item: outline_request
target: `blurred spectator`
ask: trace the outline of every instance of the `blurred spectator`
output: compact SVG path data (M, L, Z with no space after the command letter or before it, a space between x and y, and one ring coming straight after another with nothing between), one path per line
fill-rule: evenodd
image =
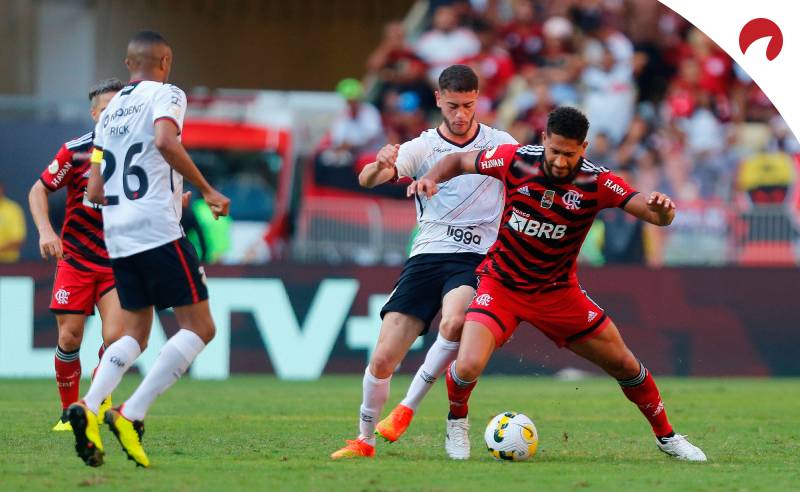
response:
M358 80L347 78L338 83L336 90L345 99L346 105L334 120L329 133L329 141L318 153L315 159L315 179L318 184L329 185L345 188L357 188L354 171L354 167L358 161L375 152L379 146L386 141L380 113L372 104L362 101L363 93L363 86Z
M0 263L13 263L19 260L20 250L26 235L26 227L23 209L14 201L6 197L4 185L0 181Z
M616 160L612 146L608 137L605 133L599 132L589 141L589 145L585 156L594 164L610 168L617 168Z
M577 90L574 85L577 80L581 70L582 60L575 54L572 38L574 30L570 21L563 17L552 17L545 22L543 27L544 45L536 59L536 74L539 79L549 84L552 97L557 105L577 103L578 98Z
M526 66L535 64L537 56L543 47L543 38L541 25L536 21L535 8L532 0L515 0L513 4L513 16L511 21L500 29L500 36L508 50L517 70L521 70Z
M746 193L753 205L782 205L786 199L789 188L795 182L794 165L790 156L782 151L758 153L745 159L740 166L738 176L738 188Z
M590 139L599 132L607 134L613 145L618 144L622 139L633 117L635 98L635 90L633 84L633 74L630 58L621 60L617 59L608 46L603 46L601 58L597 64L590 65L584 69L581 80L585 90L583 100L583 108L591 124L589 131Z
M355 79L350 78L340 81L335 90L346 100L346 107L335 119L331 128L331 143L335 153L352 155L364 151L376 149L383 143L381 118L380 114L372 104L362 101L364 93L362 83Z
M496 33L486 22L477 22L475 28L480 44L480 52L473 56L465 58L461 63L469 66L478 74L480 82L480 93L477 111L479 117L493 112L499 102L505 94L507 85L514 73L514 65L507 51L497 44Z
M546 127L547 119L547 115L555 108L555 104L550 93L549 86L543 82L534 82L534 85L530 91L526 91L525 95L532 97L532 106L527 109L519 115L511 127L510 133L521 143L532 144L537 144L541 142L541 136ZM527 106L526 102L519 100L518 103L520 107Z
M368 74L376 79L379 85L376 103L379 110L383 111L386 105L386 99L397 96L402 93L412 92L418 97L421 110L426 113L435 109L435 100L432 89L426 78L427 66L413 51L406 41L405 27L399 22L390 22L385 27L383 39L377 48L372 52L367 61Z
M434 84L443 70L448 66L456 63L465 58L476 55L480 50L480 43L473 31L459 26L459 21L456 10L451 6L447 5L438 7L433 14L432 28L421 36L417 41L415 47L416 54L429 65L428 78Z
M404 92L400 94L392 94L392 97L387 99L387 109L384 113L384 117L386 129L386 135L388 143L395 143L400 144L418 137L420 133L428 128L428 124L423 111L420 105L420 100L418 96L415 92Z

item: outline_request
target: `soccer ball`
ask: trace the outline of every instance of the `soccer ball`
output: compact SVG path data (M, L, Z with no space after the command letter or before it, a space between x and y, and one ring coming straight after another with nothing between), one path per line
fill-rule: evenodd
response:
M522 461L529 459L536 453L538 445L538 434L534 424L530 418L523 414L512 412L504 412L493 418L488 424L484 435L486 444L491 455L497 460Z

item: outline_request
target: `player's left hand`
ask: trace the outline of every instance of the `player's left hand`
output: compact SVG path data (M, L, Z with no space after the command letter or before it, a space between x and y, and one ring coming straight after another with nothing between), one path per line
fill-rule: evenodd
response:
M675 204L669 196L663 193L657 192L652 192L647 201L648 208L653 211L659 213L665 213L676 208Z
M412 182L407 189L407 197L410 197L416 194L423 194L429 199L438 192L438 186L436 182L428 178L423 177L418 180Z
M216 190L211 188L203 197L212 212L215 219L221 216L227 216L229 213L230 199L225 196Z

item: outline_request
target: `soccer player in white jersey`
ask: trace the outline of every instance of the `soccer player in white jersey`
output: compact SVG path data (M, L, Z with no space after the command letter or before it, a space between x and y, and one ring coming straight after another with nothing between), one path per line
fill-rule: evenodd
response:
M419 404L436 380L456 357L466 309L474 295L477 284L475 270L496 238L503 202L502 182L472 175L459 177L445 184L439 193L430 199L419 195L415 196L419 229L409 257L391 295L381 311L382 323L379 339L363 378L363 398L360 410L360 435L330 456L334 459L375 456L376 434L391 442L396 441L407 429ZM452 65L442 72L436 97L444 121L436 128L427 130L415 139L400 145L389 145L380 150L376 162L366 166L358 177L363 187L371 187L405 176L415 179L423 175L448 153L486 149L515 141L509 134L474 121L478 95L478 78L470 68L463 65ZM418 370L404 399L385 419L376 425L388 398L391 376L418 336L425 334L440 309L442 313L438 337L427 353L424 363ZM448 418L445 443L447 454L454 459L469 458L468 419Z
M141 444L145 415L156 398L176 382L216 332L209 308L204 273L194 249L186 239L180 225L183 178L189 180L201 193L215 216L227 215L230 201L209 185L179 142L186 106L186 96L182 90L167 83L172 61L172 52L168 43L157 33L145 31L138 34L129 42L125 61L132 79L109 103L97 124L87 196L91 201L102 204L105 239L122 309L123 335L106 349L89 390L83 399L69 407L68 415L76 440L76 451L88 466L102 465L104 453L99 431L97 412L102 399L112 391L147 345L154 314L153 308L162 309L173 307L180 330L164 345L153 366L131 397L122 406L107 410L104 419L130 459L139 466L148 467L150 462Z

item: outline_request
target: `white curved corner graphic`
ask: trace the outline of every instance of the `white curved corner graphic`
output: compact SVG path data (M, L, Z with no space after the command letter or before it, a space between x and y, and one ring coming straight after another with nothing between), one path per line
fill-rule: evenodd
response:
M792 0L658 0L686 19L717 43L758 84L780 113L796 136L800 136L800 86L797 75L797 65L800 58L800 2ZM769 32L771 23L762 21L751 23L755 19L767 19L779 28L783 40L768 36L760 37L759 33ZM741 31L750 23L743 39L746 51L742 53L740 43ZM779 53L776 47L782 43ZM775 57L770 61L768 55Z

